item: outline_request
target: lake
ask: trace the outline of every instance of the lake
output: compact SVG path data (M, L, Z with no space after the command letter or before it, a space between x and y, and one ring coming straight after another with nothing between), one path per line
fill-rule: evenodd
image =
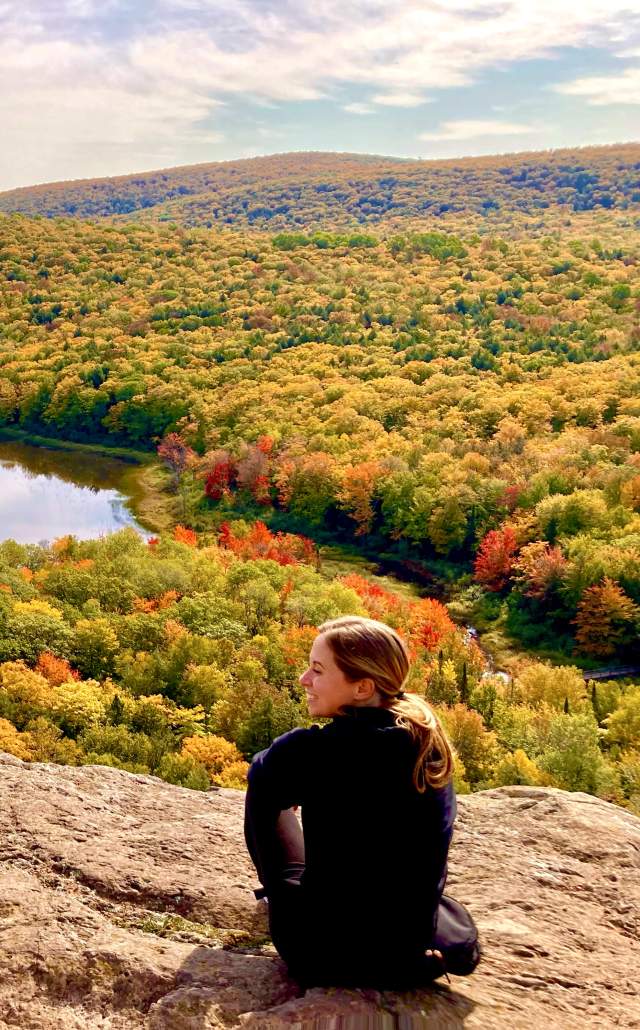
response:
M130 525L144 536L149 535L134 517L130 509L136 467L125 462L84 451L54 450L21 442L0 439L0 539L12 538L21 543L37 543L70 534L83 539L113 532Z

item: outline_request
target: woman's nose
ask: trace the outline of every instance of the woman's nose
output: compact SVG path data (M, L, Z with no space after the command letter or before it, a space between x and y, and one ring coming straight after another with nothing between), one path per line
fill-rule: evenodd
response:
M307 684L309 681L309 677L310 671L308 668L299 678L299 682L303 685Z

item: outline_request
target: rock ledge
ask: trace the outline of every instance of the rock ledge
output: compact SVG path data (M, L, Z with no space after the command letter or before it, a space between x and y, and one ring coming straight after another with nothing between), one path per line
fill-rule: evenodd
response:
M482 935L486 958L474 977L410 994L315 989L302 995L265 937L265 907L253 900L255 880L242 839L242 793L225 789L204 794L170 786L157 779L100 767L77 768L30 764L0 753L0 863L3 889L0 895L0 1030L15 1026L25 1030L292 1030L460 1028L513 1028L640 1027L640 819L595 798L551 789L516 787L487 791L462 798L451 862L449 890L472 909Z

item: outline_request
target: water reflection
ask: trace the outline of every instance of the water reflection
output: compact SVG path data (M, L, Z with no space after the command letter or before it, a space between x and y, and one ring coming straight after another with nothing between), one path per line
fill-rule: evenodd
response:
M137 522L127 507L125 480L131 473L131 468L123 462L86 453L67 451L54 451L22 443L0 441L0 539L12 538L21 543L35 543L69 534L82 538L89 538L116 531L126 526L133 526L143 535L148 535Z

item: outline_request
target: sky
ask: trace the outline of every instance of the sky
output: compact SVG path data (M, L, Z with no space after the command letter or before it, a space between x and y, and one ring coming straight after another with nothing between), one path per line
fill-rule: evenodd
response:
M640 0L223 0L24 0L20 3L0 0L0 190L50 181L116 175L173 166L299 150L347 151L429 159L640 140Z

